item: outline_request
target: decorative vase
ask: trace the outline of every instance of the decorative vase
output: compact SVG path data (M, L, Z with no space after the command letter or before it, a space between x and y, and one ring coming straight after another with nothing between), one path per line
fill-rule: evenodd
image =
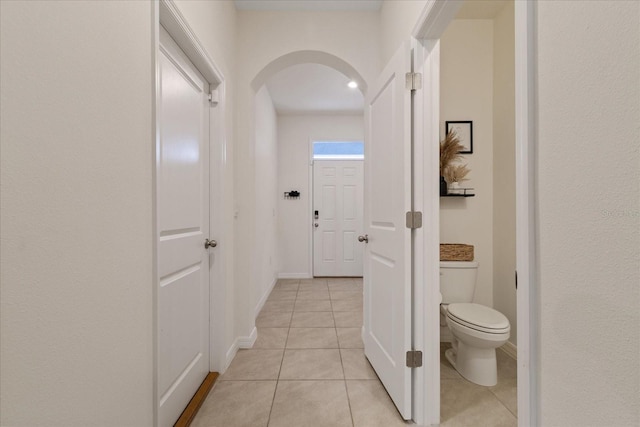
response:
M453 182L451 182L448 186L448 193L451 194L460 194L461 192L459 182L455 181Z
M442 175L441 177L440 175L440 196L446 196L447 194L447 183Z

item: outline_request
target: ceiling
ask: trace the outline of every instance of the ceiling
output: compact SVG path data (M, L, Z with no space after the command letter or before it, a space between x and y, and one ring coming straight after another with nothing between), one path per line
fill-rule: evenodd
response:
M274 75L267 81L266 85L274 104L275 108L279 114L336 114L340 113L351 114L361 114L364 106L363 96L359 89L352 89L347 86L350 78L332 68L324 65L307 63L291 66Z
M342 10L368 10L375 11L380 10L383 0L234 0L236 9L241 10L299 10L319 11Z

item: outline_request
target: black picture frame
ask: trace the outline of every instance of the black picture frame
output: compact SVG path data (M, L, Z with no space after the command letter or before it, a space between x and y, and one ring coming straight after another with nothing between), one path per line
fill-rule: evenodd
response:
M445 121L447 135L451 129L455 130L461 144L465 149L458 153L465 154L473 154L473 128L472 121Z

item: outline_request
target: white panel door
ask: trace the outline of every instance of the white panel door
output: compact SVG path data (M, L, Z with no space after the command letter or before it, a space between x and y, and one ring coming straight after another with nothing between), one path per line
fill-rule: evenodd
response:
M173 425L197 390L209 371L209 256L203 242L209 235L209 111L207 92L209 85L162 27L160 41L159 69L161 89L159 119L160 125L157 152L158 254L158 320L159 324L158 367L159 423L163 427Z
M368 236L364 257L364 339L365 353L404 419L411 419L411 369L406 367L406 352L411 349L411 232L406 227L405 215L411 205L411 93L405 87L405 75L410 69L410 48L406 46L397 52L368 92L365 110L366 131L365 150L365 229Z
M363 273L363 248L356 238L362 233L363 209L363 161L331 160L314 160L313 169L314 174L313 181L314 194L313 213L318 212L318 218L314 218L314 259L313 272L314 276L353 277L361 277Z

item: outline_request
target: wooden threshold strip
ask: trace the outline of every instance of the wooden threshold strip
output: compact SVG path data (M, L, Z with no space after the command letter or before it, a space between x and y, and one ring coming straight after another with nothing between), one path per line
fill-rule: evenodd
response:
M209 393L215 382L219 376L219 373L215 372L210 372L200 386L179 418L174 425L174 427L189 427L195 416Z

